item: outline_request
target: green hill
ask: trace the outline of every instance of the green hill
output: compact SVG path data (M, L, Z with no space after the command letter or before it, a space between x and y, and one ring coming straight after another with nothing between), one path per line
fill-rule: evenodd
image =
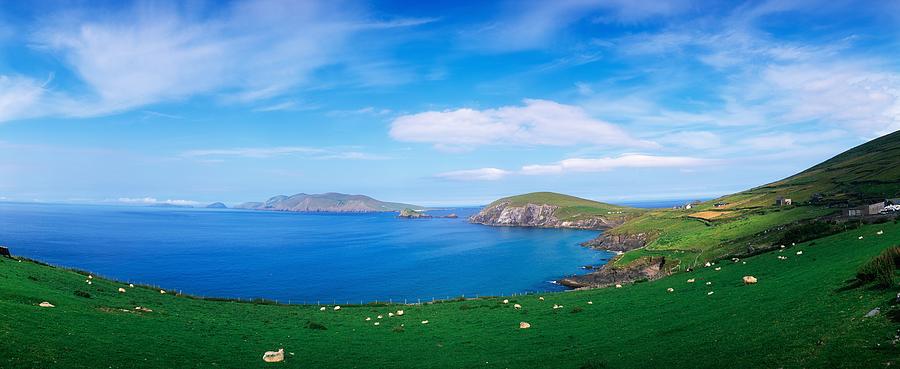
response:
M623 266L641 257L663 256L668 259L670 268L694 267L707 261L738 254L751 253L783 243L787 234L804 225L826 216L835 215L843 208L880 201L900 195L900 132L895 132L856 147L795 175L779 181L702 203L689 210L679 209L657 209L645 213L607 232L606 237L618 236L623 237L640 234L649 235L646 247L626 253L614 265ZM777 206L774 201L779 197L791 198L794 203L789 206Z
M607 228L620 224L626 220L642 213L642 209L619 206L552 192L536 192L502 198L488 205L477 214L470 218L470 222L491 225L544 227L559 228L577 228L598 229Z
M670 368L797 368L809 367L876 368L897 365L900 354L896 342L900 312L893 301L898 290L848 285L859 266L892 245L900 244L900 225L891 223L862 228L735 262L725 261L715 266L663 279L614 288L545 294L542 302L534 295L509 297L508 305L498 298L406 306L394 305L343 306L339 311L308 306L202 300L139 286L134 288L98 277L88 286L83 273L0 257L0 368L174 368L197 367L245 368L268 367L303 368L645 368L652 365ZM266 364L261 359L263 352L282 347L288 353L283 364ZM756 285L743 285L740 278L750 274L760 279ZM882 312L872 317L862 317L877 306ZM402 308L406 314L389 318L387 314ZM52 309L37 306L43 300L56 305ZM530 329L519 329L520 321L532 324ZM153 311L136 310L137 305Z

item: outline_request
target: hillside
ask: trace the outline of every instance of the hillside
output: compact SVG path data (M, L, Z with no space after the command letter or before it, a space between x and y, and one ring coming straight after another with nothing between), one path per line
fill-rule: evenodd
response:
M417 210L425 209L419 206L407 204L380 201L364 195L351 195L338 193L310 194L300 193L292 196L280 195L272 197L264 202L247 202L234 207L240 209L309 212L385 212L400 211L407 208Z
M789 235L794 234L805 224L813 223L817 220L838 215L843 208L880 201L900 195L900 132L895 132L856 147L793 176L745 191L704 202L690 209L655 209L630 220L586 244L597 248L624 251L633 250L618 258L611 267L624 267L646 257L666 258L663 272L695 267L708 261L735 255L750 254L788 242ZM782 206L776 205L775 200L779 197L791 198L794 204Z
M632 208L608 204L553 192L537 192L508 197L497 200L488 205L478 213L470 217L470 222L475 223L496 226L519 226L561 228L603 229L620 224L626 220L641 213L641 209Z
M418 305L383 305L344 306L336 312L330 305L323 311L314 306L203 300L142 286L133 287L98 277L89 286L83 273L0 257L0 368L180 368L191 367L380 368L645 368L649 366L673 368L876 368L897 366L900 350L897 345L900 310L894 301L899 288L879 289L848 284L859 266L890 246L900 244L900 225L894 222L862 228L735 262L724 261L710 267L659 280L613 288L545 294L542 302L535 294ZM287 353L284 364L266 364L261 359L263 352L283 347ZM759 278L756 285L743 285L740 279L747 274ZM879 315L863 317L876 306L882 308ZM531 323L531 329L519 329L519 322ZM400 309L406 314L392 317L387 314ZM56 306L51 308L37 306L44 301Z

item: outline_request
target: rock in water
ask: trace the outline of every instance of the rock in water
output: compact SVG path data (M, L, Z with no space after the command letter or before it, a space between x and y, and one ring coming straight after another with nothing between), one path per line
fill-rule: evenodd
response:
M280 362L284 360L284 352L283 348L276 351L269 351L263 354L263 360L266 362Z
M878 306L867 313L864 317L869 318L869 317L873 317L879 314L880 313L880 309Z

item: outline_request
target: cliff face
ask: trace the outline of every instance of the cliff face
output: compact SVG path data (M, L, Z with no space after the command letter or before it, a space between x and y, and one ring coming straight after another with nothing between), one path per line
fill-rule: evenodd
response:
M645 233L627 234L605 234L605 233L592 240L582 243L583 246L601 250L605 250L617 252L625 252L643 247L649 242L649 235Z
M604 287L622 283L628 283L643 279L652 280L660 278L668 274L666 271L666 261L665 257L651 257L640 259L625 267L614 268L612 267L605 267L596 272L588 274L569 277L558 281L562 285L572 288L580 288L589 287L593 288Z
M598 229L604 229L614 227L622 222L615 221L599 216L595 216L574 220L560 220L556 215L559 206L543 204L527 204L520 206L512 206L507 202L502 202L487 207L478 213L469 218L469 222L494 226L511 226L557 228Z

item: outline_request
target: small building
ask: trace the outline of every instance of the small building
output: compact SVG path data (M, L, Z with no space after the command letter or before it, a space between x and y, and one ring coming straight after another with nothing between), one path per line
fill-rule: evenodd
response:
M714 207L719 208L721 208L728 204L725 202L719 202L714 204Z
M881 202L873 204L866 205L854 208L845 209L842 214L847 217L858 217L872 215L877 215L881 213L885 208L885 202Z
M787 206L792 205L792 201L790 198L778 197L775 202L775 205L778 206Z
M684 207L684 209L689 210L694 206L691 204L686 204Z
M863 216L863 209L861 208L850 208L844 210L843 215L847 217L858 217Z
M885 202L880 202L866 206L865 207L865 208L867 215L873 215L880 214L885 208Z

